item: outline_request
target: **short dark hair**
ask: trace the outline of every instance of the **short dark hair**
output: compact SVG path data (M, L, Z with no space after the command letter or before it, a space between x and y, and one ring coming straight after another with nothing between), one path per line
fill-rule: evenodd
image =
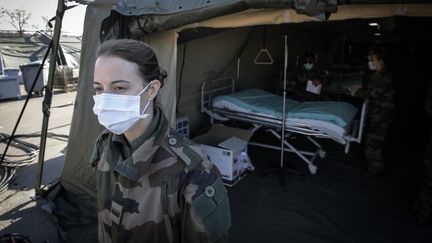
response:
M304 54L304 60L309 59L313 60L315 63L316 59L316 54L313 52L310 51Z
M121 58L127 61L132 62L138 65L139 71L141 75L146 82L149 82L156 79L160 81L162 87L164 83L164 79L167 75L166 71L160 68L156 55L152 48L148 45L141 41L134 40L130 39L114 39L112 40L108 40L102 43L97 53L97 57L104 56L112 56Z

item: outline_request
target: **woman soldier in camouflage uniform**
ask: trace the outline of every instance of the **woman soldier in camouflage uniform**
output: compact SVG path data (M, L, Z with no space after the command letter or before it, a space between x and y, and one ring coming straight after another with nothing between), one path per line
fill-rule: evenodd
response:
M308 81L312 81L313 85L317 86L320 85L324 85L328 74L328 72L324 69L321 66L318 62L316 54L312 52L307 52L303 58L303 64L298 66L290 79L292 84L290 84L295 86L290 89L294 92L291 96L291 93L289 97L299 101L313 101L326 100L329 99L321 94L312 93L306 90L307 89Z
M139 41L131 40L110 40L103 43L98 52L94 75L95 103L93 110L99 121L106 129L98 138L92 157L92 165L97 167L99 242L182 242L186 243L205 242L226 242L231 220L227 192L221 181L219 171L201 152L199 148L188 140L170 131L167 120L160 106L155 100L166 76L166 72L160 69L155 53L149 46Z
M394 107L395 89L392 75L386 66L386 54L382 45L375 45L370 47L368 57L369 61L368 65L371 72L368 80L361 89L355 91L355 96L359 96L369 100L368 113L366 120L365 141L365 154L367 159L368 165L367 171L363 175L367 177L377 175L383 172L384 168L383 151L385 138L390 126L392 120Z

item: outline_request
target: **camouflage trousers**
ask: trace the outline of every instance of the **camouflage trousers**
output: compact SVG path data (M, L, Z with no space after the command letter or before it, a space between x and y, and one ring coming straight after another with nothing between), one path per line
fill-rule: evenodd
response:
M424 222L432 218L432 137L430 142L426 148L426 151L424 161L424 170L425 172L423 185L420 189L414 208L419 220L422 222Z
M365 133L365 155L367 159L369 169L370 168L383 168L384 166L383 154L385 138L390 126L390 121L381 122L377 122L369 120Z

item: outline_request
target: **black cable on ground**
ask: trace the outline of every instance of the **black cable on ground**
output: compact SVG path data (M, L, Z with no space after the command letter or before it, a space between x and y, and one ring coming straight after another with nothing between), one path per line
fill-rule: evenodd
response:
M10 181L15 177L17 168L25 166L33 162L39 153L39 146L29 143L18 138L24 138L39 137L42 135L39 133L35 134L23 134L15 135L9 144L9 146L12 146L19 150L23 151L25 153L13 155L3 155L4 159L2 164L0 166L0 194L6 190ZM0 133L0 143L6 143L6 141L10 140L11 135ZM58 137L66 139L70 137L68 135L52 133L48 133L48 137L53 138Z
M21 167L27 165L32 162L34 161L34 160L38 155L39 151L39 147L36 145L29 143L17 138L12 138L8 135L3 133L0 133L0 142L2 142L8 139L9 139L8 145L16 148L24 152L24 154L14 155L8 155L4 154L3 157L3 161L2 165L4 166L11 167Z
M16 173L16 169L12 167L0 166L0 194L4 192L7 188L10 181L15 177Z
M29 143L18 138L40 137L42 135L39 133L36 134L21 134L14 136L10 145L24 152L24 154L14 155L4 155L4 160L2 165L10 167L21 167L27 165L32 162L38 156L39 152L39 146ZM62 138L68 139L69 137L68 135L52 133L48 133L47 136L51 138L57 137ZM4 143L6 140L11 139L9 135L0 132L0 143Z
M17 233L9 233L1 235L0 239L0 243L31 243L30 236L26 235L19 234Z

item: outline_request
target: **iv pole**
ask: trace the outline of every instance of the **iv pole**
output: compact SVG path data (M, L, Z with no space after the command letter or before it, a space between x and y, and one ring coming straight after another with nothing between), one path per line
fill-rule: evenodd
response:
M281 184L285 184L284 177L284 146L285 130L286 110L286 87L287 75L288 55L287 37L285 34L284 39L284 71L283 75L284 75L283 96L283 101L282 120L281 141L281 146L280 167L280 176Z

